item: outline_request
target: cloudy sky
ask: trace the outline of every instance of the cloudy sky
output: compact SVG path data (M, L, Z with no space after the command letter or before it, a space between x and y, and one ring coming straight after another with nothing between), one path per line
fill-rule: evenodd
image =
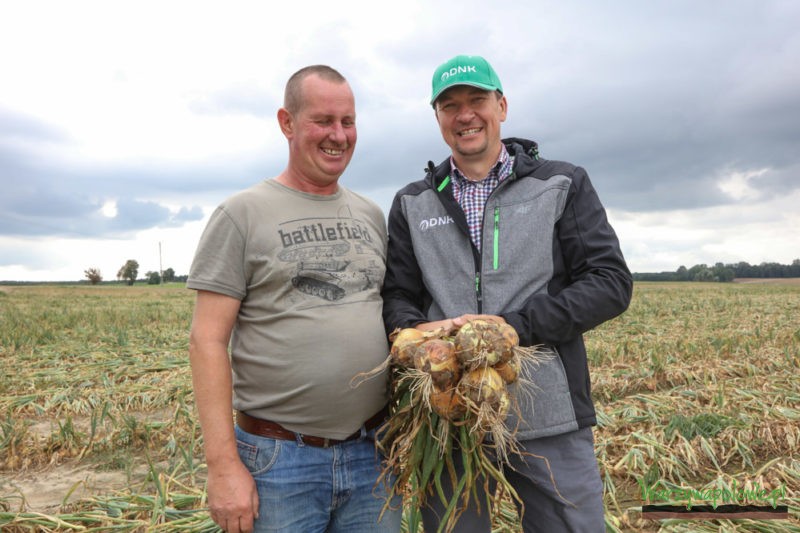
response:
M441 161L448 154L428 102L432 71L442 61L460 53L484 55L498 71L510 106L502 134L537 140L544 158L569 160L586 168L603 200L633 272L671 271L701 263L788 262L800 257L800 6L795 0L558 1L512 0L503 2L407 0L403 2L346 1L265 2L0 1L0 280L79 280L90 266L111 280L128 258L139 261L140 273L169 267L187 274L197 240L212 209L229 194L282 171L288 151L275 119L287 77L304 65L326 62L349 78L356 96L359 138L355 156L341 183L376 200L387 212L396 189L420 177L427 160Z

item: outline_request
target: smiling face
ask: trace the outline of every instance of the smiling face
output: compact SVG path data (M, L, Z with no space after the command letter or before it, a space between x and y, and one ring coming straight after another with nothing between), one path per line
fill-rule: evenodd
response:
M353 93L346 82L330 81L312 73L302 81L302 102L298 110L292 113L282 107L278 112L278 118L281 128L289 143L289 164L286 171L279 177L279 181L296 189L317 194L331 194L337 190L337 180L346 168L353 154L357 138L355 122L355 109Z
M507 105L506 98L498 93L488 91L465 85L450 88L438 98L435 104L436 117L444 140L450 147L457 164L482 162L492 164L499 155L501 144L500 124L506 119Z

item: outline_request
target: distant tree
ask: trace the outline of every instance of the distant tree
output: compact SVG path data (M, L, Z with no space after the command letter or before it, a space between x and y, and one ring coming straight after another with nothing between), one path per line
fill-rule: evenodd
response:
M713 274L714 281L723 282L730 282L734 280L735 276L735 272L733 268L727 266L720 262L718 262L711 270Z
M709 270L706 264L699 264L695 265L688 269L689 280L694 281L710 281L713 276Z
M148 285L157 285L161 283L161 276L158 272L152 271L148 271L145 275Z
M708 269L698 271L693 280L700 282L710 282L715 281L714 276L712 271Z
M175 280L175 273L174 269L170 268L167 268L167 269L163 271L162 277L162 281L165 283L171 282Z
M795 277L800 277L800 259L795 259L792 263L789 268L789 276L794 278Z
M734 267L735 276L741 278L747 278L758 277L757 267L753 266L746 262L738 262Z
M99 283L103 280L101 273L99 269L93 267L88 269L84 271L86 277L93 286Z
M133 285L137 278L138 274L139 265L137 261L130 258L120 269L117 274L117 280L126 280L128 285Z

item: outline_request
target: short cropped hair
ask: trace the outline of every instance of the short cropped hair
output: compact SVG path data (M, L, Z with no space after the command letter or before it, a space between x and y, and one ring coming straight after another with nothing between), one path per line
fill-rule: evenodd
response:
M312 65L303 68L294 73L287 82L285 89L283 107L292 114L295 114L301 110L303 105L302 81L311 75L316 75L323 79L338 83L346 83L347 80L336 70L326 65Z

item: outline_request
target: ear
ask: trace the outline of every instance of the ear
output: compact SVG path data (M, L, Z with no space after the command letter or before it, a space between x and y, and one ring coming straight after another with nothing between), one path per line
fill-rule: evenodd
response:
M294 123L292 115L285 108L281 107L277 112L277 116L278 122L282 132L287 138L291 138L293 135L293 131Z
M498 103L500 107L501 112L500 121L503 122L506 120L508 108L507 100L505 96L504 95L499 99Z

